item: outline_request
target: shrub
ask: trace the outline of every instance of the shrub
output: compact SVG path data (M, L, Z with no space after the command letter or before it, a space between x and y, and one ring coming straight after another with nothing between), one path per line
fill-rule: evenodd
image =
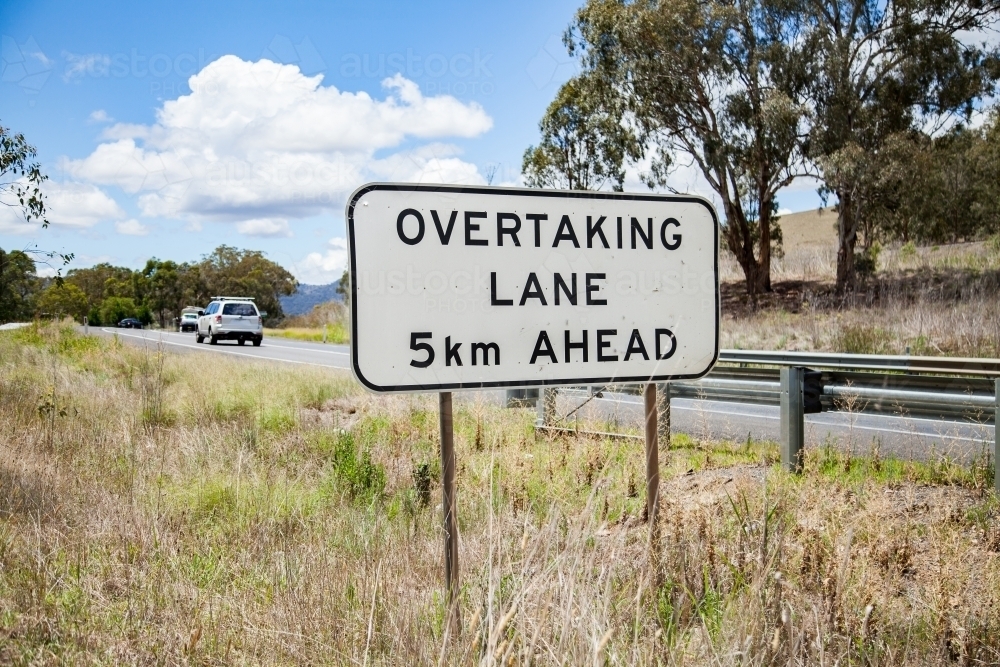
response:
M318 444L320 449L326 451L330 458L332 482L337 488L356 500L368 500L382 495L386 481L385 471L382 466L372 461L369 450L360 450L351 433L343 431L333 436L324 433Z
M143 304L137 308L135 317L145 326L149 326L153 321L153 316L152 312L148 306Z
M863 324L849 324L840 328L833 339L835 348L838 352L857 354L886 354L890 353L894 339L891 333L879 327Z
M61 283L55 282L51 285L39 296L36 307L39 314L55 317L60 316L69 316L80 322L87 311L87 298L84 292L74 284L65 281Z
M113 326L123 319L136 316L136 306L134 302L131 298L121 297L108 297L102 304L100 311L100 321L106 325Z

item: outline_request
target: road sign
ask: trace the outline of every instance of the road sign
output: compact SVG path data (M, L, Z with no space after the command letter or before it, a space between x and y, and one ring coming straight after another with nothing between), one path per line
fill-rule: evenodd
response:
M719 351L718 226L714 208L702 198L688 196L406 184L368 184L353 192L346 211L350 256L353 371L360 382L375 392L395 392L665 381L703 377L714 365Z

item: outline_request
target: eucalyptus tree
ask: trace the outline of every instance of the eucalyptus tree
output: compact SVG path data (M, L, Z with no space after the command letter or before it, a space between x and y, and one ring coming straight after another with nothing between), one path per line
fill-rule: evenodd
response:
M750 298L770 289L772 246L781 239L776 217L778 191L811 171L806 157L808 109L803 103L807 70L795 0L642 0L634 2L590 0L578 13L568 35L572 50L580 56L585 76L600 84L603 99L620 99L640 154L652 165L642 178L651 187L667 187L670 174L682 161L690 161L719 197L725 218L722 234L726 245L741 266Z
M36 159L38 150L20 133L15 133L0 124L0 206L13 211L27 223L37 222L45 229L49 226L46 207L46 197L42 190L42 185L48 178L42 171L40 164ZM34 288L36 264L40 263L51 267L51 260L58 260L62 263L56 271L56 283L62 284L62 268L73 259L73 254L40 249L30 244L22 250L7 252L0 249L0 321L6 321L30 312L29 301ZM24 273L30 269L30 275Z
M562 85L539 124L541 138L538 146L530 146L523 155L522 173L528 187L586 190L598 190L606 187L618 191L622 190L625 175L624 166L627 161L637 159L640 154L634 135L626 126L622 101L607 91L595 77L584 75L575 77Z
M838 214L837 289L843 291L853 287L855 280L855 249L859 234L884 207L876 181L888 159L883 153L897 150L900 135L920 129L935 133L957 118L970 115L977 100L990 93L997 74L997 54L974 42L974 36L993 25L998 17L999 0L801 0L802 43L808 55L808 100L813 115L808 150L822 168L823 193L836 195Z

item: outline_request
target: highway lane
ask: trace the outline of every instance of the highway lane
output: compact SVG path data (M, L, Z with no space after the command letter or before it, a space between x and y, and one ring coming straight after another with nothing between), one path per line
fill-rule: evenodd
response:
M882 455L892 454L904 458L925 458L933 452L942 453L967 461L992 445L995 428L990 425L873 414L857 414L834 412L806 416L806 447L816 447L828 442L867 455L876 442ZM103 335L118 335L123 341L182 352L226 354L244 358L329 368L349 372L349 346L305 342L266 336L260 348L226 341L213 346L206 343L196 344L194 334L151 330L136 330L93 327L90 331ZM748 438L777 441L780 437L779 407L774 406L672 398L672 430L701 438L714 438L744 441ZM603 398L593 398L577 413L582 421L599 421L637 428L642 424L641 398L635 395L606 393ZM558 404L558 415L565 415L590 397L584 391L562 390ZM503 391L484 392L489 400L498 403L503 401ZM564 424L572 427L576 422L575 415Z
M90 332L108 336L115 335L128 342L149 347L157 347L161 345L166 349L181 351L215 353L255 359L349 370L350 348L344 345L326 345L265 336L260 348L248 343L241 347L234 341L222 341L213 346L206 342L198 344L193 333L181 333L172 331L123 329L103 327L92 327Z

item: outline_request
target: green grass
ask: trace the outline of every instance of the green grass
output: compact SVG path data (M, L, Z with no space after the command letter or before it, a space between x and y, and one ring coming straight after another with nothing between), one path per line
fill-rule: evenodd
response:
M313 342L322 342L324 334L323 328L306 328L297 327L293 328L269 328L264 330L264 335L274 337ZM350 333L343 323L329 324L326 331L327 342L333 344L348 344L350 340Z
M0 335L0 620L0 663L296 664L301 663L436 664L441 660L446 611L441 590L441 501L438 417L434 396L369 397L346 374L221 358L222 371L210 388L202 380L200 357L144 350L105 339L84 339L68 329L45 327ZM808 449L802 477L781 471L776 443L751 440L719 443L677 433L662 449L661 540L650 542L646 516L642 441L534 432L532 410L508 410L459 394L455 404L462 614L467 628L444 652L447 665L489 662L548 664L712 664L738 653L743 664L813 664L819 651L840 664L937 664L955 654L972 664L995 664L1000 644L1000 577L1000 506L988 485L992 469L985 457L967 467L941 456L922 462L881 457L875 448L858 457L832 446ZM875 608L863 635L862 620L869 604Z

